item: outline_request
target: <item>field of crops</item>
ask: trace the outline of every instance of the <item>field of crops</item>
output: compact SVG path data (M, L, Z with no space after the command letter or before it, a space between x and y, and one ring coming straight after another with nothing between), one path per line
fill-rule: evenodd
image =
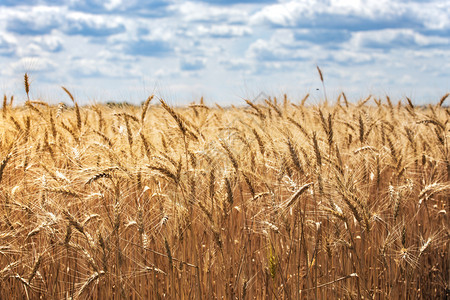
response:
M150 96L141 106L119 105L78 106L76 99L66 90L71 105L52 106L30 97L24 106L13 107L11 98L5 96L0 118L0 299L231 299L444 299L449 296L450 268L449 243L450 167L450 110L445 105L447 95L432 105L417 107L409 100L369 97L358 102L348 102L344 94L332 101L311 105L307 99L271 98L258 102L245 102L239 107L206 106L202 101L183 108L170 106L162 99Z

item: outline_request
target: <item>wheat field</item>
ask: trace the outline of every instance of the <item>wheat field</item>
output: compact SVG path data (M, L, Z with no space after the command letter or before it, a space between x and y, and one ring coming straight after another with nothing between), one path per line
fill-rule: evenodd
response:
M25 76L25 88L28 98L24 106L13 106L13 98L5 96L0 118L0 212L0 299L446 299L449 295L450 272L449 263L450 147L450 109L444 105L448 94L434 105L414 106L410 99L392 102L389 98L368 97L357 102L349 102L343 93L334 101L309 104L308 95L299 100L268 98L257 103L249 101L238 107L206 106L201 100L186 107L171 107L164 100L151 96L141 106L121 105L101 105L79 106L69 90L65 89L72 105L53 106L30 97L30 87Z

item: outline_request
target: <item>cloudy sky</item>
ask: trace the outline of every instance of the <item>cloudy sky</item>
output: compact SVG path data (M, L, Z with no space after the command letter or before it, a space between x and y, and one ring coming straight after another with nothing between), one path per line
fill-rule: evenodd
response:
M32 97L52 102L68 101L60 86L68 87L81 103L103 102L113 100L140 103L152 92L173 104L185 104L204 96L207 103L238 104L255 97L261 92L276 96L287 92L294 101L311 92L311 101L321 101L323 91L316 69L317 64L323 70L328 98L335 98L342 90L355 100L370 94L382 97L387 94L396 99L411 97L415 103L437 102L450 88L450 1L444 0L415 1L395 0L264 0L205 0L191 1L169 0L0 0L0 92L23 100L23 73L28 72L31 78Z

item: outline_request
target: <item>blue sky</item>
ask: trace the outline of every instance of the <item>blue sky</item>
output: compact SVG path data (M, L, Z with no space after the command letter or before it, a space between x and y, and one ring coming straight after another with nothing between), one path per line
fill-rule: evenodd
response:
M372 94L383 98L386 94L397 100L408 96L417 104L439 101L441 96L450 90L450 1L353 0L268 0L264 1L246 0L237 1L214 0L192 1L166 0L145 1L129 0L0 0L0 92L16 96L17 102L24 99L22 81L24 72L30 73L32 96L54 103L68 100L60 86L65 86L84 104L114 100L140 103L153 93L173 104L187 104L204 96L207 103L240 104L245 99L252 99L260 93L276 96L286 93L295 101L310 92L312 101L320 101L323 96L315 65L320 66L324 74L328 97L333 99L343 90L354 101Z

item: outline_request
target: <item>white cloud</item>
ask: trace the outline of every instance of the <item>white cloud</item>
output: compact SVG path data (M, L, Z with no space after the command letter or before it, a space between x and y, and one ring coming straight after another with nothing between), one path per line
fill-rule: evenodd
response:
M266 23L275 25L288 27L289 26L295 26L295 19L296 17L300 18L306 15L312 15L312 11L310 9L310 5L306 2L301 3L291 2L287 2L287 3L272 5L263 8L262 10L251 16L250 20L250 24L257 25Z
M407 26L415 25L419 27L434 29L440 29L449 28L450 4L443 2L421 2L413 3L397 1L383 0L371 0L367 1L357 0L299 0L297 1L285 1L281 3L266 6L251 17L251 24L266 24L274 26L314 28L346 28L354 30L360 30Z
M3 55L8 56L14 54L16 50L17 44L17 40L13 35L5 33L4 35L0 35L0 55Z
M83 57L74 57L70 58L70 64L65 66L66 70L65 71L76 75L76 76L104 78L138 78L144 74L140 69L138 60L132 56L120 53L117 53L106 50L102 50L98 52L93 53L91 57L81 56Z
M370 31L366 31L353 33L353 36L349 44L354 47L361 48L388 49L386 50L393 48L408 48L421 47L444 46L450 45L450 38L445 38L437 36L428 36L418 33L411 29L384 29L386 30Z
M235 8L223 7L218 7L212 6L198 2L183 1L172 8L179 13L182 17L184 21L189 22L209 22L217 24L221 24L224 22L231 24L239 24L246 23L249 17L249 12Z
M124 32L126 28L122 17L89 14L78 12L72 12L68 13L62 29L65 33L70 34L77 34L87 36L108 36Z
M252 33L252 29L247 26L221 24L223 25L215 25L209 26L203 25L199 25L196 29L195 35L200 36L207 36L215 38L222 38L241 37L253 34ZM194 35L194 33L190 31L189 35Z
M43 72L50 72L54 71L57 67L57 63L49 58L24 57L17 61L12 63L8 66L11 75L19 73L22 77L23 72L30 72L34 73Z
M205 58L197 57L191 57L189 58L182 58L180 64L180 69L184 71L198 71L204 69L206 65L206 60Z
M433 30L450 30L450 1L432 1L429 5L420 3L412 3L408 5L409 11L415 17L423 22L425 28Z
M328 90L343 88L363 94L364 89L415 88L422 96L430 92L430 85L446 88L448 84L450 54L447 49L450 43L450 1L358 0L331 0L227 1L217 0L205 1L155 0L149 1L127 0L90 1L84 0L39 0L40 5L33 5L36 1L20 1L20 6L9 0L7 5L0 5L0 63L5 67L1 70L0 81L5 81L14 76L21 77L24 70L34 69L43 82L50 84L61 81L93 91L100 89L108 90L112 93L121 89L136 91L141 80L151 85L160 80L176 93L203 94L202 90L220 99L239 94L237 90L244 85L251 90L256 87L268 91L292 87L315 90L317 82L315 65L319 64L325 70ZM417 76L407 77L418 70Z
M34 43L40 47L41 51L53 52L57 52L62 50L64 41L63 40L60 36L53 35L49 36L45 36L40 36L36 37L33 39L33 43Z
M223 58L219 61L221 65L225 66L226 69L232 71L237 71L248 70L252 67L252 63L249 59L237 58Z
M333 60L338 63L343 65L358 64L366 64L366 65L375 61L376 60L381 58L380 55L372 51L365 52L352 50L342 49L342 50L334 52L330 55Z
M61 7L34 6L36 7L30 7L6 8L1 11L3 18L4 25L9 32L21 35L40 35L49 33L53 30L61 26L61 23L64 17L65 9Z
M19 57L43 57L41 58L52 56L59 52L63 51L63 39L56 35L44 35L42 36L37 36L27 39L27 43L19 43L16 48L15 54Z
M113 10L121 6L122 5L124 5L123 0L111 0L107 2L104 5L107 10Z
M270 62L285 61L302 61L314 59L318 59L320 57L324 57L326 54L324 50L317 46L312 45L307 42L295 40L293 32L283 29L275 31L269 39L258 39L249 46L245 56L254 60L255 60L255 63L266 61Z

